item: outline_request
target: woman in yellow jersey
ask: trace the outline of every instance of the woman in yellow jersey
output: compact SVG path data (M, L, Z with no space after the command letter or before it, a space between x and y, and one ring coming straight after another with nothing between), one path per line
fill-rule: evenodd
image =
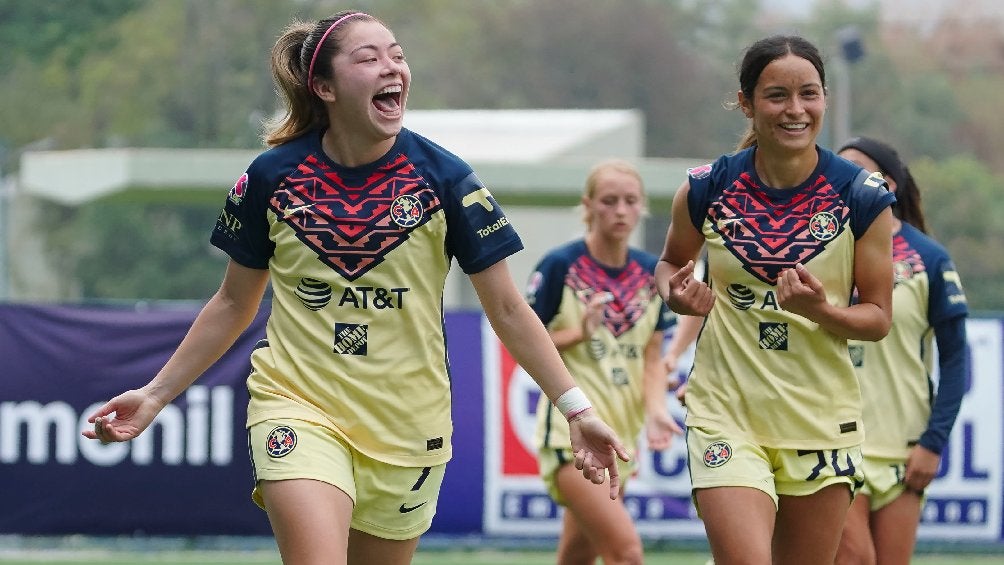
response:
M384 23L363 12L347 11L314 23L293 22L280 36L272 51L272 71L288 113L267 131L268 150L258 156L230 190L210 241L231 257L221 288L202 310L174 355L146 386L117 396L90 415L86 438L124 442L143 432L162 408L188 386L232 345L256 314L268 283L273 289L266 337L252 353L247 426L255 477L253 500L266 509L284 564L410 564L420 536L432 524L446 463L452 455L450 377L443 332L442 291L453 258L472 281L495 332L569 421L575 464L587 479L600 484L609 469L611 498L619 491L616 457L628 458L623 447L573 381L539 320L525 302L510 275L505 258L523 247L495 199L464 161L426 138L401 126L412 77L401 46Z
M860 378L864 408L865 440L863 446L865 481L848 514L836 562L841 565L908 564L912 557L925 492L938 470L942 453L958 413L965 387L968 364L966 336L967 301L954 265L945 248L928 235L918 185L896 151L883 141L858 136L846 142L837 154L869 170L882 173L898 200L894 206L893 247L895 282L893 293L893 324L889 335L879 342L850 342L851 357ZM935 340L939 375L936 396L931 378L935 360Z
M891 230L893 197L880 178L816 145L826 107L826 75L818 49L800 36L772 36L749 46L740 65L737 104L751 125L738 151L691 170L674 198L666 244L655 274L661 294L677 314L705 316L686 393L689 461L694 500L706 529L715 563L820 564L833 562L852 494L860 480L861 400L856 376L847 354L847 339L880 340L890 330L892 289ZM694 278L694 261L705 245L709 284ZM850 304L855 286L859 301Z
M628 445L630 454L635 455L633 442L645 427L648 446L656 451L669 447L673 434L683 433L667 410L665 374L660 359L664 330L670 325L670 312L656 290L653 273L657 257L628 244L644 210L645 197L642 179L635 167L626 161L612 160L599 163L589 172L582 201L587 235L549 251L540 261L530 279L527 300L544 323L568 368L595 404L596 412ZM554 500L565 508L557 558L557 564L591 564L600 556L607 565L642 563L642 543L624 503L610 500L604 489L577 478L568 442L568 423L543 397L537 411L537 445L542 478ZM625 464L621 468L622 494L633 468Z

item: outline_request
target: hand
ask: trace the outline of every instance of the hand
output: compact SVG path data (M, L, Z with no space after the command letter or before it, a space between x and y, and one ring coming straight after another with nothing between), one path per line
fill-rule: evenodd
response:
M594 292L587 300L585 313L581 323L582 339L584 341L588 340L596 330L602 322L604 314L605 305L612 300L612 295L607 292Z
M610 476L610 498L613 500L617 498L620 488L620 482L617 464L617 457L626 462L630 460L630 456L614 432L595 414L595 410L590 408L576 416L569 422L572 448L575 458L575 468L582 471L584 477L595 484L602 484L605 479L604 469L608 471Z
M98 439L103 443L127 441L136 437L147 428L163 407L164 403L142 390L131 390L117 396L101 407L89 417L87 421L94 424L94 428L82 431L82 435L89 439ZM114 413L114 417L109 416Z
M645 424L646 435L649 449L655 451L667 449L672 445L674 435L683 435L683 431L672 416L667 411L662 411L656 414L647 416Z
M780 306L785 310L802 316L814 321L813 314L826 305L826 297L825 290L822 284L816 277L812 275L804 265L799 263L793 268L783 270L777 280L777 293Z
M685 398L687 387L687 383L683 383L676 389L675 393L677 398L681 405L685 407Z
M681 384L681 380L678 372L679 364L679 355L669 352L667 352L662 359L662 364L667 376L667 390L676 390Z
M669 292L665 299L670 308L678 314L700 316L706 316L710 311L714 303L715 297L709 285L692 277L696 266L694 261L689 261L686 266L680 269L668 279Z
M908 455L904 482L908 490L918 493L922 493L929 486L936 474L940 463L941 457L937 454L918 444L912 447Z

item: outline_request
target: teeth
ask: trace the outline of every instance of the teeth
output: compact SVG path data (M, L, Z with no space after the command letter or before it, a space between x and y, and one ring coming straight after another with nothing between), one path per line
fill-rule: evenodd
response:
M379 91L378 94L379 95L396 93L400 93L402 91L402 87L399 85L393 85L384 88Z
M798 130L807 128L806 124L783 124L780 126L784 129L793 130Z

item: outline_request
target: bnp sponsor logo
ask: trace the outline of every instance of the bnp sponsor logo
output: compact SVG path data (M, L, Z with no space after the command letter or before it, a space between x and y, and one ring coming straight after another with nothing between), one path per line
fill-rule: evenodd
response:
M194 384L187 391L184 397L186 408L171 403L165 407L150 426L139 437L128 442L103 444L83 437L80 431L93 426L87 423L87 417L104 403L95 403L78 414L70 404L62 401L55 401L44 404L32 400L0 402L0 464L14 464L24 462L35 465L58 464L73 465L81 458L95 465L109 467L128 461L136 465L146 466L156 464L202 466L206 465L225 466L231 463L233 455L233 422L234 390L227 386L208 387Z

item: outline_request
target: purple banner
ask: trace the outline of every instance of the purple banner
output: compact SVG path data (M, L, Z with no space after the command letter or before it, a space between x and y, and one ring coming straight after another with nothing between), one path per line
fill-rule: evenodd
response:
M88 414L116 394L146 384L175 350L199 311L196 306L127 308L12 305L0 305L0 491L5 508L0 514L0 533L43 535L75 534L112 535L140 533L154 535L269 535L267 516L251 502L252 473L247 453L245 428L247 394L244 382L250 368L248 357L254 343L264 335L265 308L231 350L160 414L150 429L130 443L104 445L80 436ZM479 313L449 314L446 333L450 344L457 421L455 459L448 469L433 530L442 533L475 533L481 530L483 428Z

